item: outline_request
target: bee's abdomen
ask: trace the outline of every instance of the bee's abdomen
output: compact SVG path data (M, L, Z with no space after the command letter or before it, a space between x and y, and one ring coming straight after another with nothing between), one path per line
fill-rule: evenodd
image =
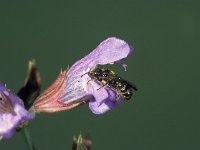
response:
M127 89L127 90L122 92L121 90L121 94L122 94L124 100L130 100L133 94L133 93L132 89Z

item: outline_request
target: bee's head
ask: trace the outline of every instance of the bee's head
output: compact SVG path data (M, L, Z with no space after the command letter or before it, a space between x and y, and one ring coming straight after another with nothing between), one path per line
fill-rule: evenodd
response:
M95 79L100 80L101 76L102 78L102 73L103 73L101 69L99 68L95 68L95 69L90 71L88 74L91 78Z
M107 78L111 75L111 71L109 69L105 69L102 73L102 77L105 78Z

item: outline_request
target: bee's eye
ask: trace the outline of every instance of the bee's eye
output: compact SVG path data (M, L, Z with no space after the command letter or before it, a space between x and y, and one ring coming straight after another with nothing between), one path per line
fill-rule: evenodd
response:
M103 74L103 77L107 77L107 74Z
M95 77L99 77L100 75L100 73L96 72L94 74Z

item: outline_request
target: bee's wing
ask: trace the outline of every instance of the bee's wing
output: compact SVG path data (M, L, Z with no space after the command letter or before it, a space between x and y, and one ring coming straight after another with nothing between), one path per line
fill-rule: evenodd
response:
M118 77L125 85L126 83L126 86L132 88L136 91L138 90L136 86L136 85L129 81L122 79L124 78Z
M136 92L138 90L135 84L131 82L127 81L126 81L129 85L129 86L135 90Z
M124 79L118 76L118 78L120 78L120 80L121 80L127 84L127 86L131 87L132 88L136 91L138 90L135 84L129 81L125 80Z

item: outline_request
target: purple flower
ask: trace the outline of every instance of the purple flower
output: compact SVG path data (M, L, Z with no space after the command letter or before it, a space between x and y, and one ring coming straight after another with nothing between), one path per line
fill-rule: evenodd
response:
M15 131L16 127L22 123L27 121L34 118L33 117L27 110L25 110L23 102L20 98L8 90L4 85L0 84L0 137L7 139L11 137Z
M89 107L93 113L98 114L102 114L116 107L123 102L121 97L116 101L118 95L116 91L108 87L102 87L102 85L94 81L89 77L87 73L91 70L95 69L99 65L103 65L115 63L119 63L122 64L122 60L126 58L132 51L133 53L133 48L124 41L113 37L105 40L96 48L89 54L80 60L75 63L67 72L61 72L58 78L50 88L43 93L36 101L34 105L34 110L37 112L51 112L63 110L70 109L86 102L89 102Z

